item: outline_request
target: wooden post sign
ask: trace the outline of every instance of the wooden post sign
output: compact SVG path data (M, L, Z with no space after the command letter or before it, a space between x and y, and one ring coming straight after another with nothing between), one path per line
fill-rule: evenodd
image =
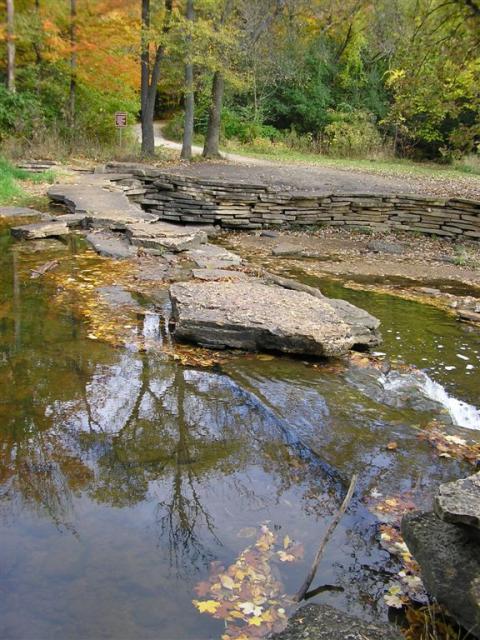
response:
M125 112L116 112L115 115L115 126L118 131L119 141L119 146L122 147L122 129L126 127L127 125L127 113Z
M115 115L115 124L116 128L123 128L127 126L127 113L125 112L116 112Z

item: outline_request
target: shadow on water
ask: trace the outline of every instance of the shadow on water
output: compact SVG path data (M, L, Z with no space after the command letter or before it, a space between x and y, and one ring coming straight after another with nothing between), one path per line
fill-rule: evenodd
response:
M419 444L411 424L426 422L430 416L410 409L391 408L367 397L329 367L285 358L263 361L252 356L233 359L223 371L199 371L182 367L157 354L121 350L87 339L87 330L69 307L52 305L49 283L30 279L28 270L59 254L74 272L81 246L47 242L30 246L28 251L0 234L0 590L0 637L5 638L203 638L220 637L224 625L198 613L191 603L195 583L206 576L212 559L229 565L249 543L239 533L268 521L271 529L305 544L305 559L296 565L279 567L287 594L296 591L304 578L318 544L353 472L362 474L358 496L334 536L320 569L320 581L342 587L345 591L320 594L316 598L370 619L387 617L381 594L395 566L375 541L376 521L360 498L375 489L385 492L413 489L428 500L430 485L461 473L460 464L439 462L425 444ZM385 443L398 439L401 454L386 453ZM391 308L384 318L385 327L400 326ZM387 340L389 350L398 342Z

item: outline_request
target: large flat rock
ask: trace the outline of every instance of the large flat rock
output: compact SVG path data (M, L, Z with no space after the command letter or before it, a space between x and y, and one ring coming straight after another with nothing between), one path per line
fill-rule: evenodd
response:
M206 281L238 280L246 280L250 277L245 273L241 271L228 270L224 269L193 269L192 272L194 278L199 280Z
M229 347L253 351L260 350L270 350L288 353L321 356L341 356L357 345L368 346L377 344L379 340L376 331L363 327L359 331L356 326L349 324L335 309L327 298L321 299L304 292L290 290L253 281L239 282L195 282L174 284L170 289L174 318L176 322L176 336L181 339L215 348Z
M176 253L199 248L208 241L207 233L199 227L188 227L161 222L157 222L152 224L144 223L140 223L128 225L126 229L127 236L132 245L153 249L167 250Z
M101 232L94 232L87 235L86 240L99 255L116 259L127 259L136 255L137 250L133 247L122 237L112 232L105 231Z
M216 245L208 244L196 250L187 251L186 257L195 263L197 267L204 269L223 269L234 266L240 265L242 261L241 257L234 253Z
M48 195L52 200L63 204L74 214L84 214L89 223L98 226L120 229L131 223L146 222L155 222L159 217L143 211L140 206L130 201L123 191L110 189L106 180L92 180L91 176L79 177L79 184L56 184L48 190Z
M14 227L11 230L12 235L16 238L30 240L62 236L69 234L69 228L66 222L60 220L54 221L42 222Z
M480 472L466 478L441 485L435 498L434 503L435 511L440 518L447 522L464 524L480 529Z
M460 526L442 521L432 512L426 513L415 513L405 516L402 522L402 533L411 552L420 565L423 579L428 592L447 608L454 618L475 637L480 637L480 544L477 530L464 526Z
M290 619L287 627L284 631L273 636L273 640L400 640L404 637L399 631L389 624L379 622L373 623L354 617L325 604L307 604L299 609Z

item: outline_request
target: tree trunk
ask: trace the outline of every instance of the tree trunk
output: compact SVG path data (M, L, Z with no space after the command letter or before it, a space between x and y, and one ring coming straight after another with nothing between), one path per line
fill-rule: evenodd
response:
M35 53L36 63L39 67L42 62L42 56L41 45L37 38L39 37L38 33L34 35L33 44L33 48ZM40 27L41 23L40 12L40 0L35 0L35 8L36 26ZM40 77L40 68L38 74ZM37 84L37 90L38 88L38 83Z
M195 107L194 100L194 74L193 65L191 61L191 51L192 37L190 32L187 41L187 61L185 67L185 112L184 127L183 142L181 154L181 158L187 160L192 160L192 147L194 128L194 111ZM194 0L187 0L186 17L192 24L194 20Z
M219 145L220 141L221 113L222 112L224 89L224 76L220 71L216 71L214 75L212 86L212 98L209 113L209 117L207 131L203 153L204 158L216 158L220 157Z
M15 30L14 19L15 15L14 10L14 0L6 0L7 18L7 87L9 91L13 93L16 91L15 70L16 57L15 34Z
M141 119L142 141L142 155L146 156L150 156L154 154L154 140L153 117L149 118L150 109L149 100L150 72L150 61L148 35L148 31L150 27L150 0L142 0L142 22L141 45Z
M72 135L75 126L76 114L76 95L77 81L76 77L77 67L77 53L76 49L77 45L77 0L70 0L70 46L71 50L70 55L70 81L69 104L69 115L71 131Z
M154 62L152 66L150 61L149 38L148 32L150 27L150 0L142 0L142 19L141 42L141 118L142 140L142 156L153 156L155 151L154 120L155 105L157 88L160 79L161 67L161 63L163 59L164 49L163 45L157 46ZM173 0L165 0L165 15L163 27L163 34L167 33L170 28L170 22L173 5Z

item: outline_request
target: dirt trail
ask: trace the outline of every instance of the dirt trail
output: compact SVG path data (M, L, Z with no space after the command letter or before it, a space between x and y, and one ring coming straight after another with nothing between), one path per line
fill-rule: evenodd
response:
M154 123L155 143L155 147L162 147L180 152L182 148L182 144L181 143L169 140L163 135L163 128L167 123L164 121L159 121ZM222 159L237 164L269 166L271 163L267 161L237 154L233 154L222 152ZM202 147L193 144L192 151L194 156L201 156L203 151ZM138 141L141 142L141 128L139 124L135 125L135 129Z

